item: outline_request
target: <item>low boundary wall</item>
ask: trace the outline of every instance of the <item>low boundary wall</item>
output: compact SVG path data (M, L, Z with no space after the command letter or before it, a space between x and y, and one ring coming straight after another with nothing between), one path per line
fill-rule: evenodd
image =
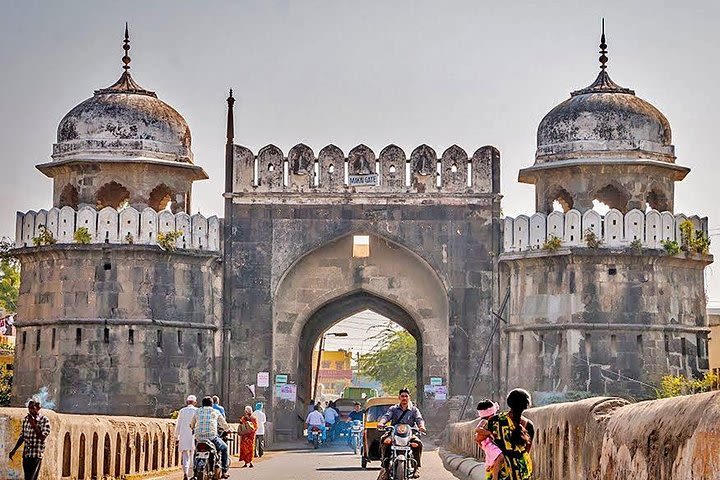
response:
M533 478L545 480L585 479L602 480L720 480L720 391L631 404L624 399L612 397L600 397L530 409L527 414L537 428L532 454L534 469ZM473 440L476 421L450 424L447 431L446 443L450 452L482 460L482 453Z
M82 415L60 414L47 410L41 412L50 419L51 433L47 441L39 480L119 479L135 478L179 468L179 456L174 436L175 421L170 419L137 417ZM22 479L22 447L10 463L6 460L20 433L21 423L28 411L24 408L0 408L0 455L3 460L0 464L0 479L7 480ZM233 438L229 443L230 454L236 456L239 452L239 442ZM273 432L269 422L266 426L266 432ZM230 424L233 431L237 429L237 424Z

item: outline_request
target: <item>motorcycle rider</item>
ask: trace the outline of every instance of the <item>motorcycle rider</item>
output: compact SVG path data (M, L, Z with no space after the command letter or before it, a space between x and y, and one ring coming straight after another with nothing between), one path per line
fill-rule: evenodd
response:
M202 399L202 407L197 410L194 417L191 421L190 426L194 433L196 443L206 440L210 440L215 446L220 455L222 474L221 479L229 478L228 472L229 466L228 446L220 437L218 433L218 427L225 431L229 431L229 426L226 421L224 416L217 410L213 408L213 402L212 397L207 396Z
M410 391L406 388L402 388L399 392L399 403L389 408L387 412L381 417L376 428L383 430L388 421L392 425L405 424L411 427L417 427L420 432L425 433L426 431L424 420L420 411L410 400ZM423 445L417 436L413 435L410 441L418 446L412 448L413 456L417 463L417 467L412 478L418 478L421 465L421 458ZM385 439L389 437L392 433L388 432L381 437L382 463L382 468L387 472L391 449L391 444L386 444Z
M363 412L361 408L361 404L359 402L355 402L353 411L349 413L348 417L350 422L352 422L356 420L363 421Z
M319 403L314 406L313 411L309 413L307 417L305 422L308 433L308 439L310 435L313 427L319 428L322 434L322 440L325 441L326 437L325 417L320 411L321 408Z

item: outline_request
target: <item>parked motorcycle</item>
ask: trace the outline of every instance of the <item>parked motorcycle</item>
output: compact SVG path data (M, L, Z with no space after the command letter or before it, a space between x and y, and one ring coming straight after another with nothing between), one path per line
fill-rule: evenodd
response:
M412 448L418 446L412 441L413 435L420 435L419 429L403 424L385 427L385 431L390 434L383 442L390 445L390 456L387 469L389 480L408 480L412 478L417 468L417 461L413 458Z

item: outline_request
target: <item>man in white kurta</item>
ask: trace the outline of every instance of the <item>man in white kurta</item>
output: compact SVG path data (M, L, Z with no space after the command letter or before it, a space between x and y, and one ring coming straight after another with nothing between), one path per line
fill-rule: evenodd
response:
M196 406L197 400L195 395L188 395L186 402L186 406L179 411L175 429L175 437L178 444L178 450L181 456L181 464L185 480L193 477L193 459L195 447L194 435L190 425L191 420L193 419L197 410Z

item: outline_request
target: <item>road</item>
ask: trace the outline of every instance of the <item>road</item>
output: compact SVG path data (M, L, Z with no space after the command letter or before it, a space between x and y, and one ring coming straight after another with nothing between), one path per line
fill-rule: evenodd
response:
M285 445L286 450L267 452L261 459L256 459L254 468L240 468L241 462L234 456L230 471L230 480L252 479L271 480L375 480L379 473L379 462L372 462L365 471L360 466L360 456L352 454L347 447L337 446L330 444L318 450L306 448L304 444ZM426 443L426 449L423 454L423 466L420 477L429 480L456 480L452 474L445 470L436 449ZM173 475L166 477L166 480L182 479L182 476Z

